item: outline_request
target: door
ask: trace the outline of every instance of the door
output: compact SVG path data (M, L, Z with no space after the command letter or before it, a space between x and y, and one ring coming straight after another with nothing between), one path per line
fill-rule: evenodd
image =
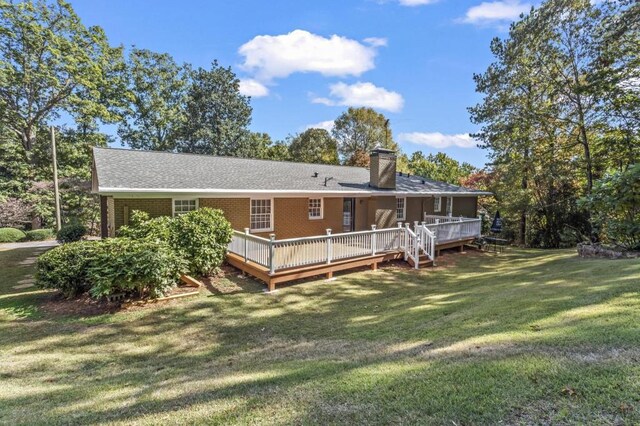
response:
M355 230L355 198L343 198L343 232L351 232Z

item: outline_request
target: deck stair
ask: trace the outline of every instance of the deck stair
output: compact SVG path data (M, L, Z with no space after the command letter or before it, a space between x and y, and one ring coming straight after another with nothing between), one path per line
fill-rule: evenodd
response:
M430 259L427 255L423 254L421 254L419 258L418 263L419 269L430 267L434 266L434 261ZM407 262L411 267L415 267L415 263L414 260L409 258Z

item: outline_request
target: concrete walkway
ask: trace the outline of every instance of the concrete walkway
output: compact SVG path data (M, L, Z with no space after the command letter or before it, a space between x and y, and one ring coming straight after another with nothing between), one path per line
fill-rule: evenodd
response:
M6 243L0 243L0 251L4 250L8 250L24 248L41 248L39 247L45 248L54 247L60 244L55 240L48 240L46 241L32 241L28 242Z

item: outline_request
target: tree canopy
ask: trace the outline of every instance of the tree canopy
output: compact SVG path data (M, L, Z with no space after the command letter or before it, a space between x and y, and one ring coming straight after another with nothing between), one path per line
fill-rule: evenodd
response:
M290 154L293 160L306 163L327 164L339 164L338 150L336 141L326 129L310 128L292 138L290 142L289 149Z
M476 90L485 96L481 102L470 109L472 121L482 127L476 136L489 153L495 191L507 223L518 229L516 237L523 244L548 247L558 247L583 238L599 239L590 226L591 212L577 205L580 197L591 193L595 183L609 169L626 169L636 162L640 151L637 108L640 92L637 86L638 19L638 4L630 1L608 1L593 3L588 0L548 0L512 26L506 39L494 39L490 46L495 60L484 73L475 75Z
M116 108L122 104L120 94L124 93L122 47L110 47L103 30L99 27L85 27L68 3L61 0L53 2L39 0L15 3L0 2L0 123L9 131L18 137L28 155L33 149L38 129L65 112L84 124L95 121L114 122L119 118Z
M377 112L371 108L367 108L363 107L359 108L350 107L347 111L342 114L335 120L332 135L337 142L338 146L338 151L344 163L353 166L366 166L369 162L369 152L378 146L399 151L399 147L393 140L391 129L389 125L389 120L382 114Z

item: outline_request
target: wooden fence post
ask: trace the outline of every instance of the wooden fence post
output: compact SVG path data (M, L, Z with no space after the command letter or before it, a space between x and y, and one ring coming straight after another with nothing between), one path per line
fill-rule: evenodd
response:
M326 242L327 240L327 264L331 264L332 254L332 239L331 235L332 233L332 229L328 228L330 229L326 229L327 237Z

